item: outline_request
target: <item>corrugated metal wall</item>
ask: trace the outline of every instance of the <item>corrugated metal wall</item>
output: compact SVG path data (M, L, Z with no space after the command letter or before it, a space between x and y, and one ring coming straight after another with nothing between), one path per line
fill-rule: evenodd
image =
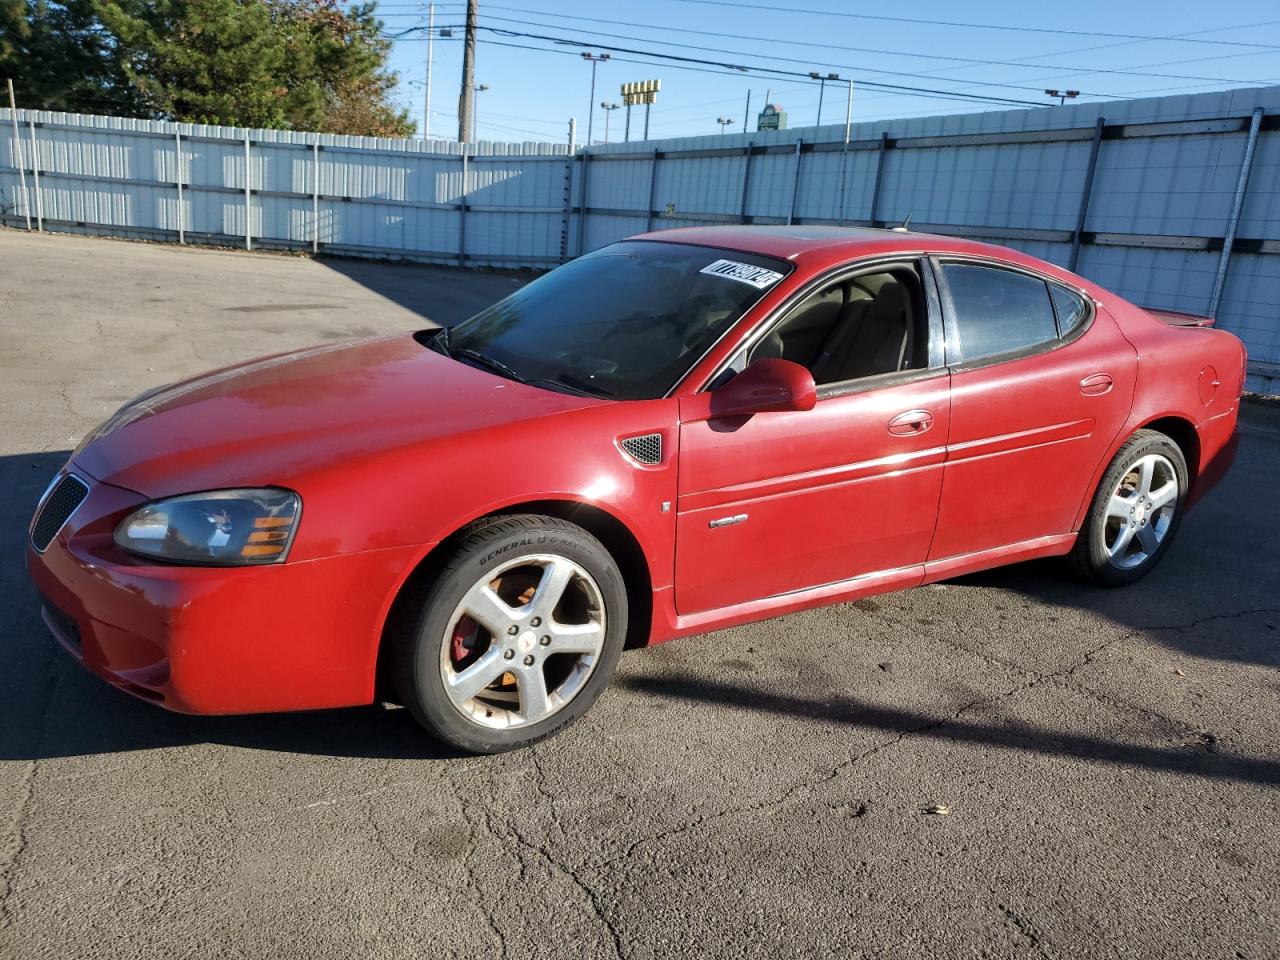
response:
M1280 391L1280 86L1100 104L854 124L847 143L843 126L598 146L570 157L563 144L476 144L464 153L458 143L385 140L18 111L28 194L20 190L17 148L8 111L0 109L0 223L21 227L36 170L41 187L32 207L49 228L163 239L293 248L475 265L546 266L643 230L712 223L832 223L893 225L910 216L913 228L1001 242L1074 269L1140 304L1197 312L1208 312L1222 265L1228 263L1217 311L1220 325L1243 337L1251 354L1251 388ZM1223 258L1254 115L1259 128L1230 258Z

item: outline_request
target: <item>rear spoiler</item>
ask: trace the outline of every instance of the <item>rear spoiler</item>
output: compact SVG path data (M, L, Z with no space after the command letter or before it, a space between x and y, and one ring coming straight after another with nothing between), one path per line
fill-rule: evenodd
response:
M1151 308L1144 308L1148 313L1170 325L1176 326L1213 327L1217 319L1210 316L1198 315L1184 312Z

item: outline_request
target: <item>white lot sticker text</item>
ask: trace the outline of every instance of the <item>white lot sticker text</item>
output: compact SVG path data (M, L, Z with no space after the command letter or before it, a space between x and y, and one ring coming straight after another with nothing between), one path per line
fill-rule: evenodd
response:
M760 289L764 289L781 279L782 274L759 266L724 259L720 259L703 268L698 272L723 277L745 283Z

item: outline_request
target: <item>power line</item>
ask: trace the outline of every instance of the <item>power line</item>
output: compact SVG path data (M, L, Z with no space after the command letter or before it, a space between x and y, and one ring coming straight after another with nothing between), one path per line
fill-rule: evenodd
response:
M761 65L731 63L599 43L481 25L480 28L502 36L540 40L582 48L589 47L641 56L653 57L683 63L689 63L721 68L730 73L770 73L781 76L796 77L809 77L809 72L795 71ZM894 90L912 94L926 94L1024 106L1041 106L1041 102L973 94L896 84L881 83L855 77L848 78L861 85L886 90Z
M970 66L1007 66L1024 69L1040 70L1052 65L924 53L884 48L873 48L800 40L769 38L768 43L843 51L950 61ZM553 13L525 8L487 4L487 8L551 18L639 28L645 30L753 41L762 40L757 36L702 30L694 30L610 19ZM1169 74L1144 73L1133 68L1113 69L1072 67L1070 73L1120 74L1170 79L1204 80L1208 82L1248 83L1254 81L1215 77L1193 77ZM485 19L542 27L558 27L584 33L599 35L606 32L573 26L563 26L499 16L485 12ZM641 40L672 46L728 53L741 52L650 38L622 36L611 31L606 34L621 39ZM1154 66L1219 59L1229 56L1255 56L1280 51L1278 47L1241 54L1199 58L1193 61L1168 61ZM875 68L877 75L897 75L917 77L933 77L936 73L923 73ZM1108 44L1077 50L1038 55L1044 57L1064 55L1123 44ZM743 54L809 64L813 60L802 60L763 54ZM1217 30L1251 28L1280 22L1272 20ZM991 81L984 85L1028 89L1014 84ZM1152 39L1177 40L1184 36L1171 36ZM833 63L829 65L851 70L847 65ZM1126 40L1125 44L1149 41L1143 40ZM392 14L392 16L413 16L409 14Z
M1116 39L1148 41L1157 40L1173 40L1177 42L1251 47L1280 50L1280 46L1239 41L1213 40L1185 37L1165 37L1148 35L1077 30L1061 28L1034 27L1004 24L987 24L931 19L898 17L837 11L779 7L767 4L746 3L741 0L667 0L674 2L760 10L776 13L814 15L910 24L1016 32L1097 37Z
M534 39L580 48L588 47L661 59L678 63L655 63L651 60L630 60L620 57L612 57L615 61L667 66L673 69L694 69L698 71L740 76L749 72L755 74L808 78L808 72L795 71L763 65L735 64L585 41L481 25L477 27L506 37ZM1020 106L1042 107L1042 102L894 84L882 83L851 77L859 85L885 91L895 91L900 94ZM410 27L396 34L382 34L386 39L399 40L419 39L409 35L423 31L423 27ZM563 52L541 47L491 41L494 45L545 52ZM720 69L699 69L678 64L697 64Z

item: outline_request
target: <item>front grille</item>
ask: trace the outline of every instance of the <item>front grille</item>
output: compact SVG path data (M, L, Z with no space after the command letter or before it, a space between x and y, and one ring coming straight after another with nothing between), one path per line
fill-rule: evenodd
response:
M45 615L54 630L63 639L79 649L81 645L81 637L78 623L72 616L50 602L47 598L44 598L43 607Z
M628 438L620 441L620 445L625 452L639 463L650 465L660 464L662 460L662 434L656 433Z
M69 474L56 484L40 506L31 530L31 543L37 551L44 552L65 524L87 496L89 489L85 482L73 475Z

